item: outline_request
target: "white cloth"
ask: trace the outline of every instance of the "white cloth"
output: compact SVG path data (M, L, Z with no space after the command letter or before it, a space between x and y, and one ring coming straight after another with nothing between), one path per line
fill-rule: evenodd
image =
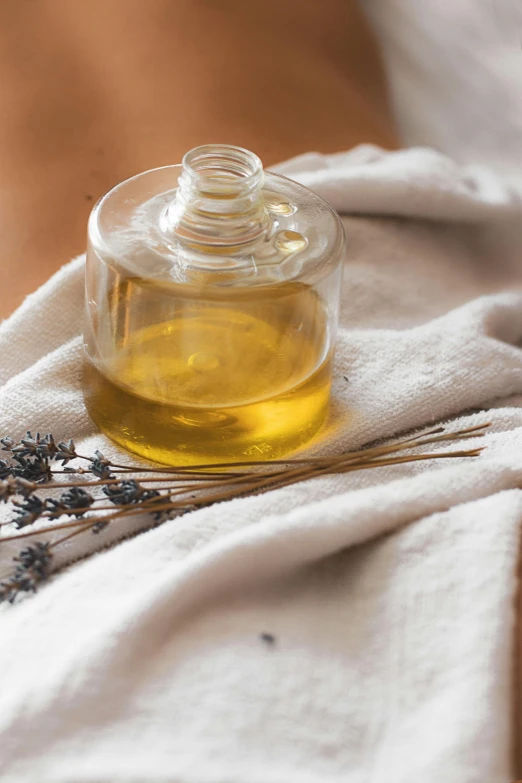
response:
M522 341L521 243L522 182L504 182L482 168L462 169L429 149L386 154L370 146L334 156L306 155L279 166L280 171L313 187L344 213L364 212L375 217L345 216L348 244L334 388L334 412L325 449L337 450L450 419L454 429L492 420L480 459L402 465L323 479L194 512L93 556L59 574L35 596L0 611L0 781L8 783L354 783L385 780L391 783L506 783L512 779L513 612L522 503ZM27 428L75 438L82 451L116 451L91 425L83 407L80 384L82 285L82 258L60 271L0 327L0 432L18 437ZM110 530L73 540L57 566L118 535ZM0 568L5 569L17 547L0 542Z
M410 145L427 145L441 150L463 163L480 161L508 174L515 168L522 168L522 3L517 0L360 0L380 40L391 87L394 106L403 143Z

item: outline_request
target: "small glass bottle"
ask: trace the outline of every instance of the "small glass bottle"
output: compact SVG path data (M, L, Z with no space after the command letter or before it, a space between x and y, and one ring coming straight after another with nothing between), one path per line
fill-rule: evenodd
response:
M127 449L155 462L183 465L278 458L308 442L325 421L329 402L345 240L342 225L335 211L310 190L282 176L263 171L260 158L243 148L212 144L191 150L180 165L147 171L117 185L95 205L89 220L87 257L84 390L86 405L93 420L106 435Z

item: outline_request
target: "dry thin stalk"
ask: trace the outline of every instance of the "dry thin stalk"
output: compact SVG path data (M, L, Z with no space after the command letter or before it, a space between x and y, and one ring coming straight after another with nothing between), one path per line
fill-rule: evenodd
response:
M314 478L418 461L475 457L480 454L481 449L408 454L399 453L440 443L465 440L483 436L489 423L450 433L441 427L386 445L374 446L336 455L285 460L226 463L169 468L150 468L112 463L98 452L91 458L78 454L72 441L56 444L51 436L33 438L30 433L17 444L9 438L0 439L5 451L12 451L14 463L0 462L0 500L12 501L17 517L6 524L30 528L23 532L1 537L0 543L67 530L62 538L33 544L20 552L13 575L6 581L0 583L0 600L13 601L19 593L34 589L49 576L52 553L66 541L82 533L97 532L119 520L145 513L153 514L156 524L160 524L166 519L221 502L248 495L256 495ZM77 459L89 462L89 469L65 470L82 476L80 480L57 483L49 479L59 471L50 469L53 459L66 463ZM55 520L62 516L69 517L64 520L35 530L34 523L39 520ZM34 492L61 490L60 498L42 498ZM98 488L105 492L100 497L90 493ZM87 473L97 477L90 480L83 478ZM25 500L13 500L17 495ZM103 504L108 498L112 505Z

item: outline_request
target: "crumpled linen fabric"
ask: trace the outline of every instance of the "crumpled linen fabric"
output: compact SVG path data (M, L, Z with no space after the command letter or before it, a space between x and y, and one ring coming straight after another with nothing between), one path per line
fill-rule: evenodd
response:
M55 559L56 574L44 588L16 605L0 607L0 780L15 783L364 783L372 781L471 783L513 780L514 601L522 502L522 241L518 227L522 214L522 180L504 180L479 166L461 167L427 148L389 154L365 145L338 155L307 154L280 165L277 170L312 187L343 214L347 244L331 418L316 449L334 452L444 423L450 430L492 422L485 439L465 441L466 447L486 446L480 458L412 463L329 477L197 511L92 554L146 524L143 518L72 540ZM0 326L0 433L20 437L26 429L52 431L57 439L73 437L82 453L96 449L127 459L94 428L85 411L81 395L83 258L64 267ZM5 576L20 545L0 539L0 574Z

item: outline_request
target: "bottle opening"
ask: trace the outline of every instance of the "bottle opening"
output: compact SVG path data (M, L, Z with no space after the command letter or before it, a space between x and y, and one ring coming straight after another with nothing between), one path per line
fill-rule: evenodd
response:
M183 170L182 179L188 187L206 190L210 187L214 193L216 187L225 189L229 186L234 186L244 194L260 189L263 176L263 167L260 158L248 150L238 147L226 145L203 145L188 152L184 157L182 162Z
M184 156L176 196L167 211L168 224L180 240L200 249L204 247L238 247L253 242L267 232L267 214L264 208L262 189L264 177L262 162L257 155L243 148L225 145L205 145L193 149Z

